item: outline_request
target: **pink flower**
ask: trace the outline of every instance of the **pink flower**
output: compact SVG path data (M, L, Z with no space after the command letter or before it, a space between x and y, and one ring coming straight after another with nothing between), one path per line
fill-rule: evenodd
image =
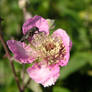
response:
M26 32L30 30L31 28L35 26L39 28L40 33L34 35L32 40L28 42L30 43L28 44L27 44L23 42L12 40L7 41L8 46L10 50L11 50L15 57L18 61L18 62L23 63L32 63L33 65L27 69L27 71L30 77L38 83L42 84L45 87L49 86L54 85L59 76L60 66L64 66L68 63L70 55L70 50L72 46L72 43L69 37L65 31L61 29L57 29L50 37L48 29L49 30L47 21L43 18L39 16L35 16L24 23L23 28L23 33L26 34Z

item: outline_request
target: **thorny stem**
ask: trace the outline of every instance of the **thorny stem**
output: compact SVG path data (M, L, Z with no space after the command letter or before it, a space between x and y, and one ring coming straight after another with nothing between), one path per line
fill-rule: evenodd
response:
M16 73L14 65L12 61L13 61L11 58L11 56L8 49L6 44L1 33L1 20L0 22L0 39L1 43L3 46L6 53L6 55L8 58L9 59L12 70L12 71L14 75L14 77L16 81L17 86L19 90L19 92L23 92L25 91L21 88L19 80Z

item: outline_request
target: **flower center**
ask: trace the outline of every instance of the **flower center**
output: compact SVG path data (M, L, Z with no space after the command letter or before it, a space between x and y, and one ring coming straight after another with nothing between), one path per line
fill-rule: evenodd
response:
M59 61L65 59L65 57L64 57L66 53L66 50L64 45L61 39L59 38L61 37L57 37L47 36L43 33L38 33L40 34L35 34L34 38L31 43L32 46L36 48L34 49L38 52L39 56L38 57L42 59L46 60L49 65L58 63Z
M52 43L47 43L49 44L45 44L45 47L46 51L50 51L54 49L55 47L56 46Z

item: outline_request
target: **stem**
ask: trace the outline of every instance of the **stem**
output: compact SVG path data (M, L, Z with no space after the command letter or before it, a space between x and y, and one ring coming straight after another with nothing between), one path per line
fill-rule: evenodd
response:
M1 33L1 22L0 24L0 39L1 43L3 46L6 53L6 55L8 58L10 62L11 68L14 75L14 77L16 81L17 86L19 90L19 92L24 92L21 88L19 80L16 73L14 65L12 61L13 61L11 58L11 56L8 49L6 44Z
M29 78L26 84L25 84L23 89L25 89L27 87L31 80L31 78Z

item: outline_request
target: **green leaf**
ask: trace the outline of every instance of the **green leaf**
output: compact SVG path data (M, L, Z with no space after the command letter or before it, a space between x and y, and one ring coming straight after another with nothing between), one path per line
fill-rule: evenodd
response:
M72 92L66 88L56 87L54 87L53 90L53 92Z
M69 60L68 65L62 68L60 74L60 76L61 74L60 79L63 79L67 77L71 74L79 70L81 69L79 68L81 68L87 64L87 63L92 64L92 58L91 53L87 52L79 52L75 54L74 54L70 61Z

